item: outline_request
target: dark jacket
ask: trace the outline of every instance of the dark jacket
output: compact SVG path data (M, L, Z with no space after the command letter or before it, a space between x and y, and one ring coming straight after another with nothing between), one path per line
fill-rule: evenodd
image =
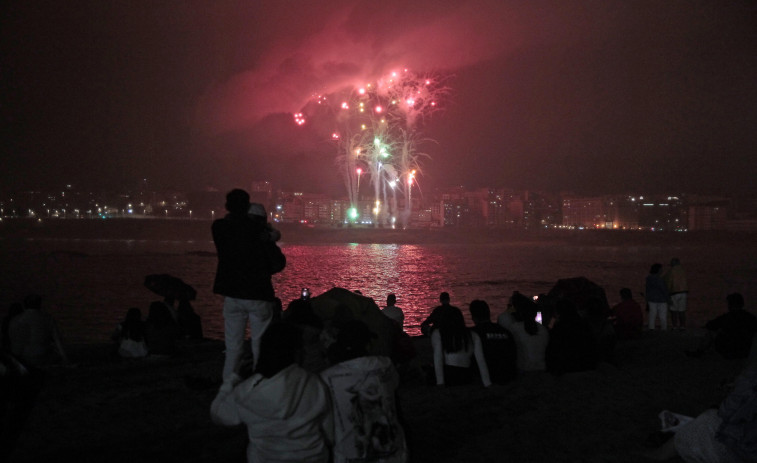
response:
M710 331L715 332L715 348L724 358L731 359L738 359L747 358L751 349L754 336L757 335L757 317L743 309L730 309L728 312L706 323L705 328Z
M286 261L285 257L276 243L269 238L264 225L246 215L237 216L230 214L212 223L212 233L218 256L218 265L213 289L214 293L234 298L252 300L273 300L275 296L271 276L284 268Z
M430 335L432 330L445 323L445 320L451 316L449 312L458 312L462 315L460 309L449 304L443 304L436 307L426 319L421 324L421 332L425 335Z
M668 302L669 295L666 284L659 274L651 274L651 273L646 276L645 287L646 292L645 297L647 302L664 303Z

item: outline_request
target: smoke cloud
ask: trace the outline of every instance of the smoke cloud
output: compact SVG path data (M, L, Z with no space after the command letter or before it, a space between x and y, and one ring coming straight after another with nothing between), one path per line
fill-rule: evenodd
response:
M519 45L519 28L516 15L496 1L488 2L462 2L440 7L431 2L424 6L410 5L403 1L381 2L380 7L374 2L357 2L340 9L333 9L322 18L304 18L296 13L278 28L297 38L286 41L285 46L274 44L262 55L254 68L233 75L209 89L200 99L197 123L213 134L249 128L267 115L282 112L295 113L315 94L328 94L348 86L358 86L396 68L410 67L415 71L441 71L452 72L456 69L497 58ZM303 21L321 21L322 27L310 35L299 37L298 32Z

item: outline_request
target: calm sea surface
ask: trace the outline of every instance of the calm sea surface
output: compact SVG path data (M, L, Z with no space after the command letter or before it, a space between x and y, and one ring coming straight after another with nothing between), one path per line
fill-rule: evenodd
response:
M742 291L750 308L757 302L757 246L754 242L714 238L709 241L699 240L677 244L637 244L632 245L599 243L568 244L556 241L485 244L446 244L412 245L382 244L296 244L280 242L289 263L285 270L274 278L275 289L285 305L298 296L302 287L308 287L315 296L335 286L361 291L382 306L388 293L394 292L406 314L405 330L417 335L419 324L436 304L440 291L449 291L453 304L461 307L468 318L467 305L473 299L485 299L491 307L494 317L505 309L507 299L514 289L527 294L546 293L559 278L584 276L604 287L611 305L617 302L620 287L629 286L640 301L644 278L652 262L668 263L671 257L679 257L688 275L691 292L689 300L691 327L724 310L724 296L733 291ZM222 298L211 292L216 263L212 241L49 239L4 240L0 238L0 314L4 314L9 304L32 290L44 295L46 308L57 318L67 343L104 342L130 306L141 307L145 316L150 302L159 298L143 286L144 275L154 273L172 273L197 288L198 296L193 305L203 319L206 337L223 339Z

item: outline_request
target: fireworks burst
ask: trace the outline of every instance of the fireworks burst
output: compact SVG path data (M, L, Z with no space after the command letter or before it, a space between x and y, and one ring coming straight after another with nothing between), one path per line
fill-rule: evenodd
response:
M304 125L306 117L330 120L331 139L337 144L337 162L345 182L352 211L356 211L360 195L361 176L369 176L363 183L373 186L374 202L372 222L377 225L393 224L399 215L401 225L407 226L410 216L413 187L417 188L420 169L420 158L427 155L418 152L418 126L422 120L439 109L438 101L449 91L437 76L416 74L406 69L390 73L374 82L368 82L327 95L315 95L302 112L294 115L295 124ZM397 199L398 195L404 200L404 209L399 212ZM350 220L357 220L356 214L349 214Z

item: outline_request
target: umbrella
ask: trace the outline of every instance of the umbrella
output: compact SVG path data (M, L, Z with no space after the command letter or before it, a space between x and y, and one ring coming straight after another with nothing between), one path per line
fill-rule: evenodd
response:
M165 298L177 300L195 300L197 292L194 288L179 278L168 274L152 274L145 277L144 285L156 294Z
M567 299L571 301L575 304L578 311L583 314L587 313L589 306L589 301L594 300L598 301L604 312L609 313L611 305L607 303L607 299L604 288L585 277L574 277L572 278L565 278L558 280L546 296L539 298L538 305L542 315L542 323L548 327L555 313L555 306L560 299Z
M584 313L588 308L587 302L592 299L598 300L605 312L609 312L610 309L604 289L600 286L585 277L573 277L575 278L560 279L548 293L547 298L553 301L565 298L570 300L575 304L578 311Z
M337 325L350 320L359 320L365 323L371 331L377 335L372 344L370 354L391 356L396 328L391 320L383 314L374 300L343 288L335 287L311 299L313 310L316 315L324 321L331 320Z

